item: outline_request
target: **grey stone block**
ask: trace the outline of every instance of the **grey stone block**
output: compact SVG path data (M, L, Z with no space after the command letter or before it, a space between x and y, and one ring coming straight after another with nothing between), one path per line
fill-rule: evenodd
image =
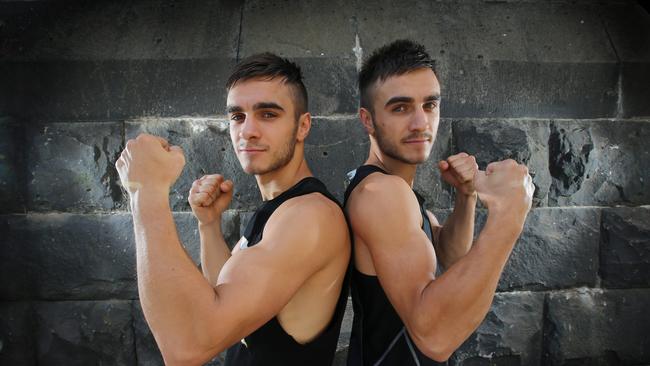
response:
M600 271L603 287L613 288L650 287L650 210L646 208L613 208L603 210L602 219L600 251Z
M24 302L0 302L0 364L4 365L29 366L36 365L36 346L34 334L35 328L32 303Z
M368 155L369 141L365 130L356 117L335 117L333 118L313 118L310 132L305 144L305 156L314 176L323 181L327 187L342 203L347 179L346 174L364 163Z
M492 118L496 117L563 118L598 118L615 117L617 112L619 67L614 63L597 62L585 63L551 62L544 63L528 61L476 60L451 59L438 62L438 73L442 86L443 102L441 106L441 114L446 117L485 117Z
M83 121L92 120L107 121L149 116L215 115L224 113L226 96L225 82L236 60L222 57L203 59L101 60L0 61L0 78L3 82L0 86L0 114L7 114L26 119L44 121Z
M308 92L309 104L309 110L313 116L321 116L344 113L357 113L358 109L359 97L357 85L357 73L354 60L341 58L302 58L294 60L301 66L304 79L305 86Z
M137 366L163 366L164 362L162 356L149 327L144 317L139 301L134 301L133 304L134 329L137 360ZM208 366L222 366L225 359L225 352L222 353L209 362L204 365Z
M650 327L650 317L647 310L650 303L650 293L647 289L629 290L619 290L580 289L549 294L547 299L544 332L545 365L638 365L650 363L650 340L647 336L647 331Z
M28 146L26 150L27 182L27 205L30 210L39 211L75 211L108 210L120 206L122 202L122 190L117 184L118 179L114 164L121 150L122 140L122 125L118 123L51 123L29 128L27 132Z
M181 146L184 151L186 159L186 165L181 175L171 191L171 206L176 211L189 211L190 209L187 199L193 181L204 175L218 173L234 182L234 195L230 207L236 209L252 208L262 200L254 177L246 174L242 169L236 156L230 140L228 125L225 120L205 119L153 119L140 122L126 122L126 138L131 139L142 133L148 133L166 138L171 144Z
M650 93L650 60L643 62L624 62L622 65L621 87L622 97L622 110L624 118L643 117L650 117L650 104L647 97Z
M616 62L616 56L612 49L598 12L591 3L587 4L511 1L486 3L482 1L469 2L463 1L435 1L412 0L401 2L398 8L389 0L378 1L361 1L356 3L359 33L365 56L370 54L376 48L397 38L409 38L423 43L434 57L441 59L448 57L464 59L501 60L536 62Z
M650 138L650 124L643 121L636 122L628 121L552 121L549 139L549 169L552 179L549 196L549 205L555 206L576 205L637 205L650 203L650 192L645 188L650 180L650 170L644 165L650 156L650 149L646 143Z
M256 0L246 2L244 6L240 44L240 55L244 57L261 52L269 51L274 52L284 57L317 57L352 58L355 45L354 9L348 1L340 0L323 2L316 0L302 1L298 3L279 1L264 1Z
M633 61L650 61L650 16L647 11L643 9L640 3L636 2L620 2L615 4L605 4L597 7L599 13L602 19L609 37L619 59L624 62Z
M454 121L452 129L454 153L466 152L475 156L480 169L484 170L490 162L508 159L512 159L527 166L532 177L536 189L533 199L535 206L545 206L547 202L548 191L551 184L551 177L548 171L548 146L549 130L547 121L533 120L515 120L502 121L494 120L462 120Z
M450 365L519 365L526 366L541 365L542 347L541 348L542 335L544 295L540 293L528 292L519 292L515 293L501 293L496 295L490 310L485 319L479 327L450 358Z
M0 279L0 292L3 299L105 299L109 298L132 299L137 297L135 247L131 214L104 215L39 214L2 216L0 220L0 232L6 233L5 240L0 249ZM191 213L178 213L174 217L181 241L196 265L200 260L200 247L196 222ZM239 224L237 211L226 211L224 219L224 236L228 242L237 241ZM21 276L14 275L21 272Z
M133 3L91 2L46 2L32 2L31 9L21 11L22 21L6 21L6 31L10 41L1 57L15 59L82 59L86 60L135 59L188 59L218 57L236 57L240 25L241 3L230 1L196 1L185 3L170 1L141 1ZM21 7L15 2L11 2L14 8Z
M36 332L38 360L38 365L87 365L94 364L117 365L136 365L134 334L132 324L131 301L113 301L81 301L49 302L37 303L35 307L37 328Z
M529 214L522 234L514 248L510 258L506 265L498 287L501 292L516 289L536 290L566 288L581 286L595 286L597 282L599 229L600 212L596 209L584 208L586 209L533 209Z
M0 117L0 213L23 212L25 208L24 198L25 194L24 173L24 138L23 129L19 122L9 117Z

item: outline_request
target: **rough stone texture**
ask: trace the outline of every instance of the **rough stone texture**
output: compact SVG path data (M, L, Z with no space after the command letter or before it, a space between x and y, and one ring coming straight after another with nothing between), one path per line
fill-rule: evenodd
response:
M51 123L32 127L27 130L27 146L26 153L27 205L29 210L38 211L85 211L101 209L107 210L119 206L122 199L122 189L117 185L118 177L114 165L121 151L122 139L122 126L118 123L82 123L78 124L60 123Z
M23 130L18 122L9 117L0 117L0 213L20 212L24 210L24 171L22 167L24 163L23 143L24 139Z
M301 68L304 79L304 83L308 92L309 106L309 110L313 116L320 116L343 113L356 113L358 109L358 104L359 96L357 88L357 72L353 60L337 58L301 58L299 59L293 59Z
M105 215L38 214L5 216L0 217L0 232L6 233L0 251L0 279L0 295L2 299L107 299L111 298L128 299L137 298L135 251L135 244L130 214ZM181 240L196 264L200 262L200 247L196 222L191 213L174 215ZM223 228L226 240L233 242L237 240L239 227L238 214L233 211L226 211ZM14 275L21 272L21 276Z
M490 310L481 325L453 355L450 360L450 365L517 365L526 366L541 365L542 349L541 345L543 329L543 294L531 292L518 292L516 293L501 293L496 295Z
M352 58L355 45L355 37L354 10L349 1L341 0L323 2L316 0L301 1L297 3L278 1L253 0L245 2L242 20L242 32L240 42L240 56L245 57L259 52L272 51L284 57L294 57L298 58L307 57Z
M22 22L12 22L10 17L6 22L7 41L2 50L0 57L14 59L96 59L100 60L121 59L187 59L221 57L236 57L240 25L241 3L236 1L195 1L187 3L172 1L156 1L151 0L131 3L89 2L32 2L30 10L24 9Z
M585 209L535 209L530 212L522 234L517 243L505 268L498 287L500 291L516 289L528 289L533 290L566 288L587 285L593 287L597 284L599 228L600 212L595 209L583 208Z
M650 60L643 62L627 62L622 65L622 102L623 116L627 118L634 117L650 117L650 104L645 96L650 95Z
M305 153L307 161L315 177L321 179L327 187L342 203L347 180L346 174L361 165L366 160L369 146L369 141L365 130L357 118L352 117L348 118L338 117L334 118L313 118L312 127L305 145Z
M132 325L131 301L86 301L44 302L35 304L37 331L37 361L39 365L135 365L135 343Z
M650 317L648 311L650 304L650 293L649 289L629 290L614 290L604 291L597 289L580 289L569 291L549 294L546 302L544 346L546 354L542 364L549 365L643 365L650 363L650 340L647 336L647 331L650 327Z
M34 337L35 325L33 317L33 309L31 303L23 302L0 302L0 364L4 365L21 366L27 366L36 365L36 345Z
M454 121L452 129L453 133L453 153L466 152L475 156L480 169L484 169L491 162L507 159L512 159L527 166L535 184L534 206L545 206L551 181L551 177L548 171L548 148L547 144L549 133L547 121L533 120L515 120L506 121L490 120L464 120Z
M650 287L650 210L646 208L613 208L603 210L602 218L600 252L600 272L603 287L613 288Z
M88 120L107 121L146 116L214 115L224 113L226 96L225 82L235 63L235 59L223 58L210 59L156 60L78 60L24 61L0 61L0 78L3 82L0 86L0 113L32 120L51 121L84 121Z
M249 208L261 200L255 179L247 174L242 170L231 143L227 122L223 120L207 119L153 119L140 122L126 122L126 138L131 139L142 133L150 133L167 139L171 144L181 146L185 154L186 160L186 165L181 175L171 191L171 203L173 209L186 211L190 210L187 198L193 181L207 174L220 174L234 182L234 195L230 207L237 209Z
M144 317L139 301L133 301L132 309L134 321L135 347L136 347L137 363L138 366L165 366L159 349ZM225 357L225 352L224 352L211 361L204 365L209 366L218 366L222 365Z
M549 170L552 177L552 182L549 195L549 205L555 206L576 205L637 205L650 203L650 192L647 188L647 184L650 180L650 171L644 164L650 157L650 149L647 143L650 139L650 123L643 121L551 121L549 141Z

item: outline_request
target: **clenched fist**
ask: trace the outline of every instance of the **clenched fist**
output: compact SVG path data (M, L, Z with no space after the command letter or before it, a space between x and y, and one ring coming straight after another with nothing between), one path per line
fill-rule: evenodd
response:
M445 160L440 161L438 165L441 173L443 180L455 188L457 192L469 196L475 194L475 177L478 171L478 166L475 157L463 152L451 156Z
M513 160L509 159L507 160L490 163L487 167L485 171L480 171L477 175L475 185L480 200L490 211L495 210L501 213L505 213L514 214L516 218L521 218L523 224L523 219L531 208L533 195L535 187L532 182L532 178L528 173L528 169L524 164L519 164Z
M185 164L185 158L182 149L177 146L171 146L164 138L146 134L140 134L137 138L128 140L125 147L115 165L118 171L121 182L130 195L144 189L168 194L169 190L180 175Z
M193 212L200 224L207 225L220 221L221 215L228 207L232 199L233 189L233 183L229 180L224 180L223 176L216 174L211 175L206 175L194 181L190 190L188 200Z

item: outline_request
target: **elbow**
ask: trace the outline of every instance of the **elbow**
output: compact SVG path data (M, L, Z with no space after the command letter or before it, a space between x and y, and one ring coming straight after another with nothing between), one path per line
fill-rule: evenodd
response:
M420 351L426 356L434 361L442 363L448 360L456 349L455 345L452 344L442 336L427 335L424 337L413 337L414 342Z
M216 354L219 352L210 352L205 350L201 350L195 347L183 347L175 344L171 344L165 347L161 345L159 347L164 360L165 365L174 366L200 366L212 359L212 354Z

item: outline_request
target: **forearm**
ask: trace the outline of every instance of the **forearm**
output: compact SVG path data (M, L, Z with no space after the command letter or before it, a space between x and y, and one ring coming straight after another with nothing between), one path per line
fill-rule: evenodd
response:
M200 257L201 255L201 266L203 274L210 284L214 286L217 282L218 277L222 267L231 255L230 251L223 237L221 226L221 220L217 220L216 223L205 225L199 223L199 229L201 248Z
M203 315L215 305L216 298L214 290L197 269L182 247L178 237L166 193L143 192L135 194L131 202L136 242L137 272L139 296L146 319L167 362L172 363L184 357L179 356L179 349L186 348L190 353L193 342L207 336L205 327L200 325L208 322Z
M521 230L519 225L509 223L502 217L489 216L484 228L468 254L459 260L441 276L429 282L422 292L421 297L413 311L412 318L416 321L411 325L417 329L416 333L420 338L420 346L433 348L433 353L450 354L480 325L491 305L498 282L504 267Z
M440 260L443 267L448 268L452 266L455 262L468 253L472 245L474 231L475 211L477 198L476 194L469 196L459 193L456 197L455 206L453 211L440 230L437 249L437 255Z

